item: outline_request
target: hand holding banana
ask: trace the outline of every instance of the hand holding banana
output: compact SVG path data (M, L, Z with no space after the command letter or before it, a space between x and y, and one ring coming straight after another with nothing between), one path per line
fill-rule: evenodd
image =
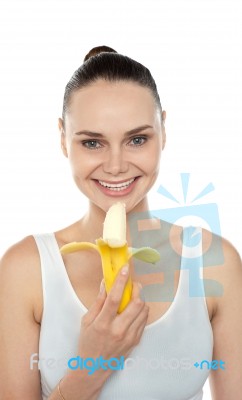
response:
M155 250L149 247L144 247L137 249L128 247L126 239L126 219L125 204L121 203L115 203L108 211L104 222L103 237L96 240L96 244L88 242L74 242L64 245L60 250L62 254L65 254L82 250L91 249L98 251L101 257L103 273L106 291L108 294L113 284L118 273L123 266L128 263L129 259L133 256L146 262L150 263L154 263L158 261L160 257L159 253ZM132 284L130 276L123 293L118 312L122 312L129 302L131 298L132 290Z

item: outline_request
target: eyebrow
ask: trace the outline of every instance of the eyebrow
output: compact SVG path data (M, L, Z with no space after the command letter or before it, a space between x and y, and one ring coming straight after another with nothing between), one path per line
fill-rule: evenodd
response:
M149 128L153 128L153 126L148 125L144 125L139 127L138 127L126 132L125 132L124 136L127 137L133 134L139 133L140 132ZM100 133L96 132L94 132L87 130L81 130L83 131L76 132L75 135L81 135L83 134L92 137L104 137L104 135Z

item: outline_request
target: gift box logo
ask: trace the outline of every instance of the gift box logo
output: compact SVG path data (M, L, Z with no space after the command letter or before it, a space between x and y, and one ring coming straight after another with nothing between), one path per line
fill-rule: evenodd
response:
M223 255L221 239L221 233L218 208L216 203L198 204L193 204L214 190L214 185L210 183L187 205L187 196L189 185L190 173L180 173L183 197L183 201L179 201L162 185L159 186L158 193L162 196L178 204L176 207L166 208L161 207L148 212L143 212L133 213L129 216L128 221L131 234L132 247L137 247L148 246L156 248L160 253L160 260L154 267L150 266L139 260L134 260L134 265L136 273L140 275L142 281L142 275L149 274L149 282L158 280L162 283L151 283L143 287L142 292L147 301L172 301L174 298L174 282L175 272L181 268L189 270L189 297L200 297L205 295L214 296L221 296L223 293L223 288L221 284L214 280L203 279L203 268L210 267L222 264L224 259ZM179 225L185 227L186 231L180 237L182 251L179 252L177 244L172 240L172 235L175 225ZM202 248L202 238L200 226L204 228L208 231L209 240L206 248Z

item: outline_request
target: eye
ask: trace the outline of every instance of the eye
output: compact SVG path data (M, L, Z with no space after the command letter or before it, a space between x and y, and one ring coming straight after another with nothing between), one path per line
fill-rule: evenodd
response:
M96 140L84 140L86 141L82 141L82 145L87 148L90 149L97 149L101 147L100 143Z
M142 145L147 141L147 137L143 136L139 136L132 138L130 141L131 145L137 146L141 146Z

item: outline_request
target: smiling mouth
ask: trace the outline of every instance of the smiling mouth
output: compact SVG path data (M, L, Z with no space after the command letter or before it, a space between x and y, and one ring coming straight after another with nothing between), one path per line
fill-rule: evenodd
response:
M129 180L119 183L112 183L114 184L107 182L98 180L98 183L105 188L106 188L112 191L121 191L126 189L139 177L136 177Z

